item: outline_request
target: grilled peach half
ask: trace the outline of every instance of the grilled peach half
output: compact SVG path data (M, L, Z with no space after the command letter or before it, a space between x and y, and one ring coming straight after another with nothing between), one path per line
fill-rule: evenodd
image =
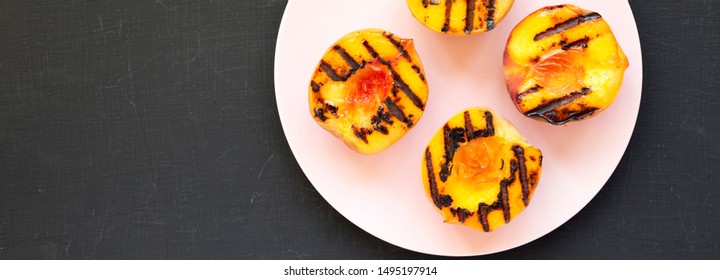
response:
M529 204L540 179L542 164L542 154L540 150L530 145L511 123L488 108L479 107L467 109L452 117L431 139L425 151L421 166L422 179L427 197L439 211L446 222L461 224L477 229L488 232L508 223L520 214Z
M527 116L557 125L588 118L598 114L612 104L617 96L623 80L624 73L629 64L610 27L600 14L571 5L559 5L541 8L528 16L517 25L510 34L504 53L504 72L508 91L512 100L520 112Z
M506 15L512 6L514 1L512 0L407 0L407 3L413 16L424 25L430 29L436 32L453 35L468 35L481 33L492 30Z
M403 39L390 32L378 29L364 29L347 34L341 38L326 51L313 74L309 87L309 105L311 115L320 126L340 139L351 149L364 154L373 154L388 148L404 136L419 120L423 114L428 96L428 87L420 57L416 51L412 39Z

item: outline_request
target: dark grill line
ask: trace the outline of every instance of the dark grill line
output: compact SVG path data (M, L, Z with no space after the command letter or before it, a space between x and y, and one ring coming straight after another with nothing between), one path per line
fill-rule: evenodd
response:
M551 11L556 9L560 9L564 7L566 5L558 5L554 6L551 6L545 7L546 12L547 11Z
M320 85L318 84L313 80L312 82L311 80L311 87L313 91L314 92L316 93L320 91Z
M406 123L408 128L412 126L413 124L412 122L404 113L393 100L389 97L387 97L384 101L385 104L392 115L402 122Z
M459 208L450 208L450 212L455 216L459 218L457 219L462 223L469 217L473 215L474 213L464 208L463 208L457 207Z
M446 207L450 206L452 202L452 198L448 195L440 195L437 186L437 182L434 173L432 162L432 156L429 148L426 148L425 155L426 166L431 197L435 205L438 209L442 209L442 207Z
M375 50L369 43L368 41L364 40L362 42L363 45L372 57L377 58L379 57L379 55Z
M383 106L379 106L378 111L377 109L376 115L371 118L371 124L379 124L383 123L392 124L395 122L391 119L392 114L390 112L386 112L384 107Z
M475 139L474 134L474 129L469 111L465 111L464 114L465 134L467 140L465 141L469 142L474 139Z
M496 10L495 9L495 0L489 0L487 6L486 4L487 11L486 26L486 30L489 31L495 28L495 23L494 19Z
M578 120L585 118L594 114L599 108L595 108L589 107L591 108L586 108L579 111L563 112L567 116L559 116L553 111L538 115L537 116L547 121L552 124L557 125L561 125L571 121Z
M518 168L519 174L518 174L522 189L523 201L526 207L529 203L529 196L530 192L529 187L527 175L527 168L525 160L524 149L520 146L516 145L512 147L512 149L518 161Z
M429 3L428 4L429 0L422 0L423 7L426 8L427 8Z
M472 32L474 25L475 10L476 0L467 0L466 3L467 3L466 10L466 15L465 22L466 20L465 30L464 28L465 33L469 35Z
M508 186L512 183L509 183L509 181L504 180L500 182L500 187L499 200L503 214L505 223L509 223L511 218L510 211L509 197L508 190ZM515 177L510 177L513 178Z
M543 88L543 87L539 85L536 85L523 92L517 94L516 99L517 102L519 103L523 97L524 98L527 95L537 92L541 89Z
M395 71L389 63L386 63L387 67L389 68L394 79L395 86L402 90L417 108L424 110L424 105L418 96L414 94L414 93L409 87L402 79L399 74Z
M393 37L393 34L389 33L384 33L384 35L396 48L399 52L407 61L412 63L412 60L402 44Z
M320 67L332 81L344 81L347 79L346 78L339 75L326 61L322 60L321 59Z
M391 73L393 77L394 82L394 86L398 88L405 93L415 106L424 111L424 104L420 99L409 87L404 81L400 75L395 70L392 66L391 63L381 58L372 46L364 39L362 43L367 50L371 55L374 58L378 59L378 61L387 66Z
M389 33L385 33L385 37L394 45L399 52L408 62L412 64L412 69L418 74L420 79L425 82L425 77L421 70L418 66L414 65L412 59L402 44L393 37L393 34ZM413 100L414 105L422 104L422 103L418 98L417 100L417 104L415 100ZM419 108L423 109L424 106L420 107ZM414 97L408 96L412 99ZM411 92L413 96L415 94Z
M500 183L501 192L498 195L498 204L500 205L495 205L494 209L497 209L499 207L502 209L504 218L506 224L510 222L511 217L510 212L509 196L508 189L515 181L515 174L517 171L517 161L514 159L510 161L510 177L502 180Z
M353 131L355 136L362 140L363 142L368 143L367 137L367 133L368 134L372 133L372 131L367 129L363 127L359 128L359 129L354 126L352 126Z
M581 15L567 20L563 22L559 23L554 26L549 28L542 32L535 35L534 38L534 42L539 40L550 36L556 34L560 33L568 29L572 28L585 22L601 18L601 15L595 12L585 15Z
M493 119L493 115L489 111L485 111L486 129L484 130L488 132L485 133L487 134L481 137L487 137L495 135L494 124Z
M423 73L422 73L420 68L416 65L412 65L412 69L418 74L420 79L424 82L425 81L425 77Z
M566 51L573 48L587 48L587 45L589 41L589 39L588 37L584 37L584 38L565 44L562 45L562 50L564 50Z
M459 147L459 143L466 142L465 129L463 128L450 128L447 124L443 127L444 147L444 162L439 173L439 177L444 183L451 174L451 168L450 164L453 160L454 156L456 152Z
M452 8L454 0L446 0L445 5L446 3L445 18L444 24L441 30L444 33L448 32L450 27L450 20Z
M328 112L329 110L334 117L338 117L337 110L338 112L338 107L335 106L325 101L324 106L327 110Z
M472 124L470 115L467 110L464 114L465 122L465 126L464 130L465 136L468 142L472 140L477 138L493 136L495 134L493 122L493 115L489 111L485 111L484 115L486 124L485 129L475 130L473 124Z
M597 108L586 108L580 111L570 113L568 117L565 121L566 122L573 120L579 120L592 115L599 109Z
M379 106L377 111L375 115L371 117L371 126L372 124L374 130L386 135L389 134L389 130L387 128L383 123L393 124L392 123L394 122L390 119L392 115L388 112L386 112L384 107L383 106Z
M381 134L388 135L389 133L389 131L386 126L378 124L377 124L373 126L373 128L374 130L380 132Z
M537 107L526 112L525 115L529 117L533 117L538 116L543 117L542 115L556 109L557 108L573 101L584 95L588 94L592 90L589 88L584 88L580 91L576 91L569 94L565 96L551 100Z
M314 110L314 116L320 120L320 121L324 122L328 119L325 115L325 110L322 108L318 108Z
M351 68L350 73L354 72L355 71L360 68L361 68L361 65L356 62L346 51L346 50L338 45L335 45L333 48L346 62Z
M480 203L478 207L478 217L481 224L485 232L489 232L490 230L489 223L487 217L489 213L490 212L488 208L490 208L487 204L483 203Z

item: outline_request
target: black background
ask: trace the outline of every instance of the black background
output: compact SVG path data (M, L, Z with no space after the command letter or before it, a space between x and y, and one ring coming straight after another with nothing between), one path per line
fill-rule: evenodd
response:
M273 63L276 36L286 1L0 1L0 259L414 259L437 258L392 246L361 230L336 212L315 190L303 174L287 145L279 120L274 94ZM663 1L630 1L640 33L644 67L643 93L639 117L630 145L616 171L598 195L579 214L553 232L529 244L505 252L477 257L496 259L718 259L720 253L719 124L720 1Z

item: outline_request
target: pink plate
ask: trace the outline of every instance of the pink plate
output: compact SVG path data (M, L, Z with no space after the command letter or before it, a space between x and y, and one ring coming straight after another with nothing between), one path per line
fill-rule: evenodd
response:
M642 68L640 43L632 12L627 1L568 1L581 7L600 13L611 26L630 62L619 97L611 107L594 118L562 126L555 126L526 118L515 109L505 89L502 67L502 53L510 31L525 16L544 6L567 3L563 1L517 1L505 19L488 33L467 37L455 37L436 33L424 27L412 17L405 1L369 0L360 1L340 0L291 0L287 5L279 31L275 60L275 84L277 104L284 131L290 146L301 168L319 193L339 212L356 225L384 241L417 252L449 256L471 256L498 252L526 244L556 229L581 210L600 190L614 171L628 145L637 117L641 98ZM315 123L309 112L307 90L311 75L323 54L334 42L347 33L364 28L382 28L405 38L412 38L425 67L430 93L424 116L408 134L393 146L378 154L369 156L356 153ZM453 115L471 106L487 106L509 119L532 145L539 147L544 155L543 170L539 185L528 208L509 224L489 233L443 222L441 217L424 193L420 170L423 152L432 135Z

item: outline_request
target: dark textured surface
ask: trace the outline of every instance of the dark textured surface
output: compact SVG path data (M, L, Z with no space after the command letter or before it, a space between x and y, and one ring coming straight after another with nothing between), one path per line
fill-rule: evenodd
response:
M404 250L379 240L351 224L325 202L303 175L288 147L281 128L274 99L273 60L277 31L286 1L153 1L0 1L0 223L0 259L413 259L436 258ZM720 112L720 1L631 1L643 46L644 77L643 95L637 127L624 158L605 187L578 215L550 234L520 248L478 258L509 259L720 259L720 163Z

